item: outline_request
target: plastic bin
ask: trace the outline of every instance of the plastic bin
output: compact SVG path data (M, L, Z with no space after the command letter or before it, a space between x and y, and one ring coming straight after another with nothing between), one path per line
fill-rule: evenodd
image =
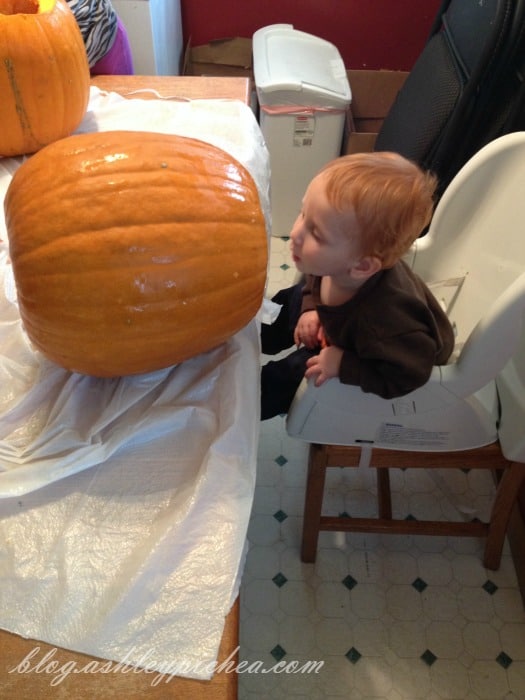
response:
M287 236L300 210L302 198L311 179L326 162L340 155L346 114L351 102L351 93L344 64L337 48L330 42L297 30L288 24L276 24L259 29L253 36L253 63L255 83L260 109L260 125L270 154L272 235Z

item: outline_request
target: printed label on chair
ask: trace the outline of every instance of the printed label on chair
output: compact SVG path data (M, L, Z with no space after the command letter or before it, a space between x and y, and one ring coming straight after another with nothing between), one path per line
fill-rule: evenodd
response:
M392 423L384 423L379 427L376 437L376 442L386 444L399 446L404 445L416 447L434 447L447 445L450 433L447 431L435 431L406 427L400 424Z

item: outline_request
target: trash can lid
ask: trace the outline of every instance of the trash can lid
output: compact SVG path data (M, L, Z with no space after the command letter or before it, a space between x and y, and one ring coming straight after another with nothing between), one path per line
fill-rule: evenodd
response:
M336 46L325 40L295 29L290 24L275 24L257 30L253 36L253 55L254 77L259 99L263 103L274 102L275 96L270 93L305 93L293 95L293 100L304 105L314 97L316 103L325 100L329 105L338 104L347 107L352 99L344 63Z

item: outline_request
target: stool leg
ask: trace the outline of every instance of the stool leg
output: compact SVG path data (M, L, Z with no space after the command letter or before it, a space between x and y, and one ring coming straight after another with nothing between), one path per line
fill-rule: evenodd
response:
M326 473L326 446L314 444L310 446L303 523L303 530L301 552L301 561L309 563L315 562L317 549Z
M498 485L491 513L488 535L486 541L484 557L484 567L496 571L500 566L502 551L510 517L519 491L525 480L525 464L513 462L504 472Z
M391 492L389 474L388 468L376 468L377 480L378 513L380 518L391 520L392 518Z

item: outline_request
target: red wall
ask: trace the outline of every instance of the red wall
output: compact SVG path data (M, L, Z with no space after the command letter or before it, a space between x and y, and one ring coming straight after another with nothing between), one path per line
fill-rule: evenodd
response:
M289 23L299 30L307 32L330 41L338 47L347 68L410 70L427 37L430 26L442 0L243 0L180 0L185 42L190 38L193 45L205 43L213 39L235 36L251 37L258 28L275 23Z

